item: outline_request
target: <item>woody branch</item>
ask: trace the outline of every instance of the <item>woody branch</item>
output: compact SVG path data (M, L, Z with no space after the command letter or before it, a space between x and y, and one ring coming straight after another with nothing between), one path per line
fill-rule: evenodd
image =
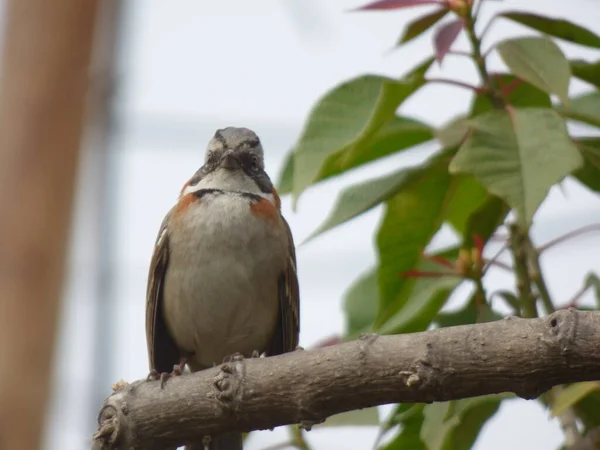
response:
M570 309L558 311L544 318L525 319L513 317L494 322L445 328L418 333L393 336L367 335L358 340L315 350L298 351L274 357L232 361L211 369L171 379L161 391L159 381L138 381L124 385L107 398L98 418L98 429L93 439L93 449L163 448L201 440L203 436L232 431L250 431L297 423L307 429L334 414L388 403L445 401L510 391L525 399L534 399L555 385L600 379L600 312L583 312Z

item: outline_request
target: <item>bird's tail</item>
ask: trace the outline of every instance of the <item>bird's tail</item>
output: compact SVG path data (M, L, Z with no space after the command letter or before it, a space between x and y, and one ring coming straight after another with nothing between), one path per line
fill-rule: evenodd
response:
M200 443L189 445L184 448L187 450L243 450L243 442L241 433L231 433L227 434L211 437L208 448L204 448L204 444Z

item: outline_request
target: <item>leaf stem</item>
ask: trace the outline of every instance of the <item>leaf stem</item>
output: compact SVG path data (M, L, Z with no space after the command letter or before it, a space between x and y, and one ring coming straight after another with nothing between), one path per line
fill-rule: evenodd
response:
M590 286L583 285L576 293L575 293L571 299L567 304L565 307L566 308L572 307L576 308L578 303L581 298L587 291L590 287Z
M572 408L568 408L563 413L558 416L559 423L565 436L565 447L568 449L572 447L580 439L581 435L576 422L576 417ZM545 394L548 402L551 406L555 402L557 397L564 389L562 385L558 385L553 387L550 391Z
M475 29L476 15L472 12L465 15L465 30L471 44L473 56L473 59L476 65L478 73L485 88L488 96L494 107L499 109L504 107L504 102L498 93L498 89L495 82L488 72L485 59L482 54L481 49L481 40L476 34Z
M426 81L432 83L440 83L447 84L460 87L471 90L477 93L484 93L487 89L482 87L473 85L463 82L456 80L442 78L438 78L432 77L434 78L427 78Z
M445 54L447 55L462 56L467 57L472 59L473 58L473 54L469 52L465 51L457 50L450 50Z
M312 450L308 444L305 439L303 431L299 426L291 426L290 429L292 436L292 440L291 444L300 450Z
M496 265L500 267L506 268L512 272L512 268L509 266L499 261L498 260L499 256L508 248L508 243L504 243L501 247L487 263L486 267L483 270L483 275L486 275L485 274L491 265Z
M483 39L489 31L494 23L497 17L495 14L489 21L486 25L482 31L480 37L481 42ZM487 51L486 54L489 53L489 52L493 47Z
M556 238L539 247L537 250L539 254L540 253L552 247L565 241L578 236L585 233L593 231L600 231L600 224L596 223L579 228Z
M511 273L513 273L513 269L510 265L498 260L485 260L486 264L485 271L484 269L484 274L489 270L490 266L493 266L502 269Z

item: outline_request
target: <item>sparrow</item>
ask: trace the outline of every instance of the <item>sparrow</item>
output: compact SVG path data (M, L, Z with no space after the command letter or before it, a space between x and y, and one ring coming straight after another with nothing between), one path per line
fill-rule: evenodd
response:
M217 130L207 146L204 164L181 189L177 202L166 215L160 227L149 269L146 308L146 337L151 373L162 374L162 378L180 374L186 364L194 372L215 366L231 355L238 354L248 357L263 353L270 356L292 351L297 347L299 336L299 289L296 268L295 248L290 228L281 213L279 196L264 168L264 152L258 136L251 129L229 127ZM242 434L233 433L210 438L209 450L242 450ZM203 444L193 444L190 448L205 449Z

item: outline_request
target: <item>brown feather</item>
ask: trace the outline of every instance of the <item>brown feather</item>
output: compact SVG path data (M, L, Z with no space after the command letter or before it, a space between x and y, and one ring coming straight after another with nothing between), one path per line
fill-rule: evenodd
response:
M147 345L150 370L154 369L160 373L172 371L174 365L180 363L180 352L168 332L162 310L163 283L168 264L169 254L169 238L167 230L167 226L173 210L171 210L164 219L161 225L156 242L149 269L146 304L146 329Z
M290 256L289 254L287 267L280 276L278 282L280 305L280 324L274 336L268 355L275 355L292 351L297 347L299 338L299 325L300 321L299 300L299 288L296 269L296 261L295 248L291 231L288 224L281 215L282 221L287 230Z

